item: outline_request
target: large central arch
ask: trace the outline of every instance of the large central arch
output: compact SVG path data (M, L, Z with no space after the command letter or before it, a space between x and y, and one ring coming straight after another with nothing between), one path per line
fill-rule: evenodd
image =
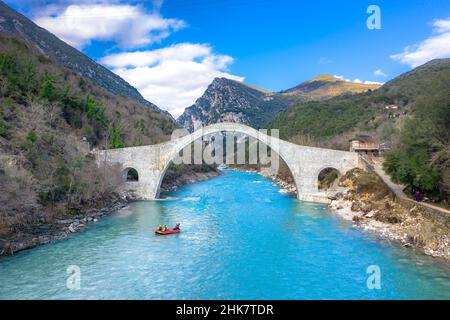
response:
M125 188L134 193L136 197L141 199L152 200L158 197L162 180L171 162L179 155L180 151L202 137L223 132L239 133L251 137L268 146L283 159L290 170L297 188L298 199L312 201L327 202L326 195L318 192L317 177L319 172L326 167L334 168L343 173L358 165L357 153L297 145L266 134L248 126L236 123L218 123L203 127L188 135L166 142L154 145L97 151L95 153L99 165L105 162L120 164L124 168L133 168L138 172L139 181L124 185Z
M276 137L270 136L260 131L245 125L234 123L218 123L203 127L195 131L191 134L175 140L172 140L176 142L172 149L172 153L168 153L168 159L164 161L164 168L162 169L160 178L158 182L156 197L159 197L162 182L167 171L174 159L179 155L180 151L191 145L196 141L210 135L224 132L229 133L237 133L254 138L259 142L264 144L271 148L286 164L291 172L298 191L298 186L292 171L295 166L289 164L288 160L280 152L279 144L283 141Z

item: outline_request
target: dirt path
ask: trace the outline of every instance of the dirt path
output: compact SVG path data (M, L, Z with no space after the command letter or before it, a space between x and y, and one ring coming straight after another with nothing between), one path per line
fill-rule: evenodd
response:
M379 160L372 162L371 163L363 159L366 163L383 181L391 190L396 196L400 198L408 201L417 205L423 206L431 209L436 210L445 214L450 215L450 210L431 204L422 202L418 202L411 199L403 192L404 186L394 183L391 179L385 172L382 167L382 162Z

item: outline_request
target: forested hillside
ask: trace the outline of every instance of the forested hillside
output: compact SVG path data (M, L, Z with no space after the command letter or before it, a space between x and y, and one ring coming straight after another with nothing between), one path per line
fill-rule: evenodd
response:
M391 153L387 155L386 169L398 181L419 188L433 194L439 194L442 199L448 197L450 175L449 171L450 133L450 58L432 61L398 77L382 86L380 89L361 94L341 96L324 101L297 104L278 116L267 127L280 129L281 137L298 143L344 149L348 149L348 139L359 133L371 134L381 141L389 143L392 147Z
M396 124L395 120L411 113L420 108L427 108L427 101L434 100L438 98L445 100L450 93L450 59L432 61L383 85L380 89L359 94L344 95L323 101L308 102L294 105L269 122L269 127L279 128L282 138L292 139L296 137L305 136L319 143L323 143L337 136L360 131L376 131L381 125ZM390 105L398 106L397 110L385 109Z
M114 95L127 97L157 111L162 112L171 117L166 111L162 111L154 104L144 99L139 92L122 78L96 62L78 50L69 45L45 29L40 27L23 15L9 7L4 2L0 1L0 36L13 37L23 40L35 53L47 56L54 63L64 67L86 78L91 80L99 86L114 94Z
M156 143L167 140L176 125L170 118L129 98L116 96L86 79L69 70L54 64L46 56L38 55L19 39L1 37L0 42L0 204L0 239L7 239L11 234L18 235L31 231L36 226L68 213L76 213L88 207L101 206L115 197L114 190L121 181L119 168L106 168L98 170L95 161L88 153L90 148L111 148Z
M403 92L413 99L414 105L412 116L406 120L401 130L398 145L386 155L386 160L384 164L385 170L397 181L413 188L418 188L426 192L431 196L443 199L450 204L450 65L450 60L444 61L434 61L409 73L389 83L384 90Z

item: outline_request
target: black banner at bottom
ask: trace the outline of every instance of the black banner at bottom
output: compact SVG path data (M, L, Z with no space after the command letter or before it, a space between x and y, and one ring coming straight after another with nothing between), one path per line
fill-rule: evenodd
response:
M317 318L325 316L344 316L348 318L366 316L382 319L386 318L386 310L389 309L389 315L393 316L396 312L403 317L413 315L425 310L432 310L436 312L438 308L447 309L450 305L449 301L337 301L333 300L319 301L287 300L253 300L249 301L241 300L222 300L156 301L40 301L33 301L0 301L0 309L5 310L14 310L14 315L19 316L23 313L28 315L31 310L33 315L49 317L53 315L61 319L61 312L71 318L84 318L88 316L102 316L109 315L130 320L138 314L140 318L149 319L160 318L179 319L270 319Z

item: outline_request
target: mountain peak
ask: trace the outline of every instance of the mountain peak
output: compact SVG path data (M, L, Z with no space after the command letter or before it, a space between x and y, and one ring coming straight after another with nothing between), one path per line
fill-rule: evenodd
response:
M299 95L304 97L308 100L321 100L330 98L339 95L347 93L362 93L371 90L379 89L380 85L376 84L367 84L350 82L328 74L320 74L314 78L285 91L281 92L281 94L293 96Z
M272 93L266 90L235 80L227 78L215 78L201 97L196 100L195 104L185 109L185 112L177 119L178 123L192 131L198 123L207 124L222 122L234 122L243 123L258 128L279 112L285 110L287 104L283 98L274 97Z
M329 82L333 82L342 81L342 80L334 76L327 74L321 74L315 77L310 80L309 81L309 82L324 81Z
M233 81L233 80L223 77L215 77L211 83L211 85L213 84L220 83L224 83L229 81Z
M209 84L208 88L214 88L218 86L220 87L223 86L229 86L240 85L241 83L241 82L231 79L224 77L217 77L213 79L213 81Z
M272 93L271 92L267 90L247 83L223 77L216 77L212 82L209 87L224 86L228 85L237 86L244 86L250 89L257 91L266 95L271 95Z

